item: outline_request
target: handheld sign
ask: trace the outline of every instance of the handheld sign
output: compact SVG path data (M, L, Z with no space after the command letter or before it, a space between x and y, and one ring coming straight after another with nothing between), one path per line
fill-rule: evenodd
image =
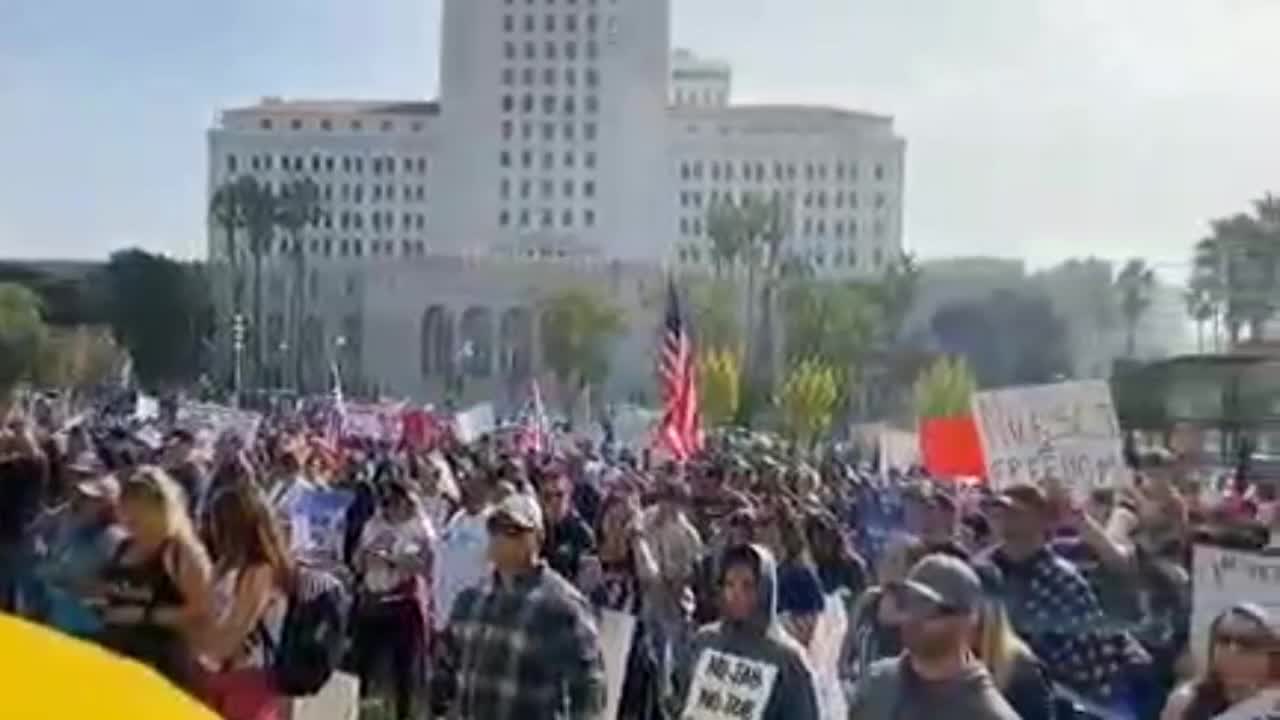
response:
M1203 663L1207 658L1210 625L1216 617L1238 603L1246 601L1256 604L1276 614L1280 614L1280 557L1196 544L1193 550L1193 597L1190 629L1192 650L1198 662Z
M468 444L474 442L484 435L492 431L496 425L493 407L490 403L482 403L456 415L455 419L458 439L461 443Z
M599 631L605 666L607 692L606 711L601 718L617 718L627 669L627 663L633 642L636 623L636 618L630 614L609 610L600 610Z
M684 710L680 717L684 720L760 720L763 716L777 679L778 670L774 665L715 650L707 649L702 652L696 667Z
M989 484L996 490L1018 483L1040 484L1047 478L1057 478L1079 498L1095 487L1107 486L1113 482L1112 475L1124 469L1120 429L1108 385L1102 381L1079 381L1037 386L1027 386L975 393L973 400L973 413L986 462Z

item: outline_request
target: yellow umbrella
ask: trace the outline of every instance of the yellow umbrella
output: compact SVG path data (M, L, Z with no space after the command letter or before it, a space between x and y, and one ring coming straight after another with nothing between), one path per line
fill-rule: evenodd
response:
M24 720L218 720L216 715L150 669L138 663L124 659L98 647L7 615L0 615L0 697L4 706L3 717Z

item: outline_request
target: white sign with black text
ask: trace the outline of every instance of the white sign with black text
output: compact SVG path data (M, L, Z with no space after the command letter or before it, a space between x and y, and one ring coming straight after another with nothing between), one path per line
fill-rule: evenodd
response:
M1197 660L1202 663L1207 657L1210 627L1214 619L1223 612L1242 602L1253 603L1280 615L1280 556L1264 555L1256 552L1240 551L1196 544L1193 551L1193 600L1190 630L1191 634L1191 647Z
M705 649L696 666L685 708L681 716L682 720L760 720L763 716L777 679L778 669L770 664L715 650Z
M1104 381L1078 381L1044 385L1018 387L975 393L972 401L974 417L985 458L989 483L995 490L1019 483L1039 484L1048 478L1055 478L1076 494L1087 493L1091 488L1113 485L1124 468L1120 430L1109 386Z

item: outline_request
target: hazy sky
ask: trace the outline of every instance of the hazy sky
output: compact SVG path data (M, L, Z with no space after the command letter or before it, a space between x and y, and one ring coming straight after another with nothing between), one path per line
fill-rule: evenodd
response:
M906 205L907 245L927 257L976 253L1027 257L1038 265L1073 255L1148 256L1180 280L1188 246L1204 232L1206 219L1235 211L1268 188L1280 191L1280 42L1280 0L673 0L675 43L733 62L737 100L830 103L894 115L909 144ZM0 0L0 256L95 257L127 243L187 255L202 251L206 161L204 134L219 107L251 102L262 95L403 98L435 95L440 0L116 0Z

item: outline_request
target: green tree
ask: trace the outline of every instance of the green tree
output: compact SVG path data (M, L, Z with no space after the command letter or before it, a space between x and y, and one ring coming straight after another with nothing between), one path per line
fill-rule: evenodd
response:
M244 306L244 282L241 247L236 243L236 234L246 226L246 205L251 194L257 191L256 181L247 176L225 182L216 189L210 203L210 223L217 226L223 231L223 239L230 284L230 297L233 315L242 313Z
M99 279L107 293L109 322L116 339L132 355L135 372L144 385L152 386L188 382L199 376L205 339L210 331L212 302L209 285L202 266L185 264L137 249L129 249L112 254Z
M1134 258L1127 261L1115 281L1115 290L1119 299L1120 310L1125 323L1126 337L1126 356L1130 358L1135 356L1137 332L1142 319L1150 307L1156 283L1155 273L1142 259Z
M835 370L818 359L808 359L794 365L782 385L777 397L777 402L784 431L788 437L803 447L811 447L831 426L834 411L840 392L840 383Z
M873 297L880 310L882 339L887 347L892 347L898 340L915 301L919 286L921 272L912 253L903 253L888 263L884 274L873 287Z
M39 297L27 287L12 283L0 283L0 404L5 401L16 384L31 377L47 335L47 329L41 315L42 310Z
M743 338L738 316L738 295L734 285L729 281L719 277L707 280L699 280L689 283L688 291L694 339L699 347L732 349L741 353Z
M700 402L701 411L708 424L713 427L729 424L738 413L740 386L740 365L737 355L734 351L725 349L713 350L704 351L698 361Z
M605 295L587 287L570 287L555 291L542 302L541 339L545 360L562 387L572 389L575 396L587 387L599 385L608 377L613 344L625 329L625 318L622 310ZM566 409L573 408L573 398L566 398Z
M33 373L36 384L47 387L72 388L85 388L106 382L124 361L124 352L116 343L108 330L98 327L79 326L71 328L51 327L41 347L38 365Z
M965 415L970 412L972 396L977 386L976 378L963 357L944 356L936 359L933 364L920 373L913 387L914 409L917 419L942 418Z
M727 274L732 274L740 257L744 252L744 241L742 229L742 219L738 208L732 199L716 199L710 205L705 219L707 236L709 240L708 254L713 266L716 277L722 277Z
M315 224L319 218L320 187L311 179L301 179L286 185L281 192L278 205L277 223L288 235L293 278L289 317L289 340L293 367L292 371L294 387L300 388L303 375L302 323L305 315L306 259L302 237L303 231Z
M872 347L879 321L878 306L866 287L858 285L810 280L789 283L783 293L782 303L786 354L789 363L794 364L808 358L815 358L837 369L844 388L851 388Z
M1198 287L1193 284L1184 294L1184 300L1188 315L1195 323L1197 332L1197 352L1204 353L1206 349L1205 338L1206 325L1217 316L1217 308L1213 293L1207 288L1202 286Z
M260 184L251 178L245 177L238 181L244 210L245 226L249 244L249 253L253 268L252 277L253 288L252 313L248 334L249 356L252 360L252 376L254 385L261 386L265 381L264 367L265 353L265 329L263 319L263 269L264 259L270 252L279 218L280 201L270 184Z
M1265 341L1267 324L1277 311L1276 299L1280 289L1280 199L1268 193L1253 203L1253 213L1241 213L1210 221L1211 234L1197 243L1193 250L1193 265L1189 286L1207 294L1215 309L1213 320L1225 323L1227 337L1233 346L1240 342L1243 330L1247 327L1251 341Z

